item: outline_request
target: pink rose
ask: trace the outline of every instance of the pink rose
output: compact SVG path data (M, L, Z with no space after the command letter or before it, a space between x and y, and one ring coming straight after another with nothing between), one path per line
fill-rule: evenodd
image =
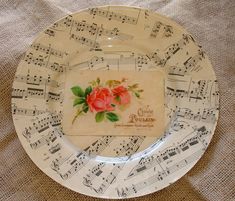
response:
M125 105L130 103L131 97L127 89L128 88L124 88L126 87L119 85L121 86L116 87L113 89L112 90L114 96L114 100L116 104Z
M114 110L114 108L111 104L113 101L113 96L109 89L105 88L100 88L96 87L98 88L94 88L92 92L87 96L86 100L89 107L91 111L91 112L95 111L97 112L110 111Z

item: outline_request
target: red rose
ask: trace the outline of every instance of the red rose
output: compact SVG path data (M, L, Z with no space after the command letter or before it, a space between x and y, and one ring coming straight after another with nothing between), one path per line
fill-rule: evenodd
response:
M86 100L89 107L91 111L91 112L95 111L97 112L110 111L114 110L114 108L111 104L113 101L113 96L109 89L105 88L100 88L96 87L98 88L94 88L92 92L87 96Z
M126 87L119 85L121 86L116 87L113 89L112 90L114 96L114 100L116 104L125 105L130 103L131 97L127 89L128 88L124 88Z

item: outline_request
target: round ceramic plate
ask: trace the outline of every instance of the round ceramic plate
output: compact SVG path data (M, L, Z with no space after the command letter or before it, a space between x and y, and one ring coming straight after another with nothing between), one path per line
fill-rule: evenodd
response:
M13 85L12 100L12 111L15 127L20 140L25 150L36 165L51 178L62 185L77 192L91 196L105 198L129 198L145 195L160 190L176 181L188 172L196 163L204 153L213 135L218 117L219 101L218 87L215 75L207 56L191 35L180 26L167 18L147 10L133 7L111 6L88 9L68 16L56 22L38 36L25 54L18 67ZM109 128L118 122L123 110L116 109L132 101L130 108L138 102L142 92L155 89L163 79L164 83L162 90L158 90L157 96L162 93L164 100L163 109L164 113L164 130L155 136L150 133L151 129L133 130L129 129L126 136L114 134L116 130ZM113 79L109 80L106 88L101 84L104 80L88 78L92 75L108 76L107 71L112 72L116 71L139 80L142 85L134 84L125 87L126 79L117 80ZM75 134L65 130L65 122L75 122L81 130ZM74 84L74 80L86 82L88 87L74 86L72 90L68 87L68 83ZM145 76L156 76L156 72L160 73L162 78L149 79ZM69 111L76 112L72 121L70 116L65 112ZM71 96L74 100L75 108L67 102L71 100ZM136 118L144 122L152 118ZM144 86L150 81L154 81L148 88ZM153 95L148 100L160 100ZM83 135L88 128L90 135ZM93 102L98 97L100 102ZM146 108L145 113L152 112ZM112 104L109 98L116 101ZM126 115L122 115L123 122ZM96 134L104 132L102 136ZM162 115L158 113L155 118Z

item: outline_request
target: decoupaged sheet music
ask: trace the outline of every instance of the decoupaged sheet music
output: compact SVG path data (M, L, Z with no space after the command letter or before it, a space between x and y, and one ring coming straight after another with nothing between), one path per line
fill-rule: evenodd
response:
M106 198L127 198L139 196L159 190L169 185L188 172L204 153L213 135L218 117L219 103L218 84L212 67L205 53L190 34L174 22L164 17L147 10L139 8L116 6L89 9L68 16L56 22L41 33L25 54L17 69L12 91L12 113L17 133L24 148L36 165L57 182L75 191L92 196ZM149 136L144 134L144 130L134 133L129 132L126 136L114 135L109 126L116 124L121 117L122 111L118 113L120 105L127 105L141 97L145 90L149 99L156 102L147 103L152 107L143 110L148 112L148 119L162 119L164 128L157 136ZM68 117L66 112L70 110L76 113L78 104L82 106L81 115L85 116L89 110L92 114L88 122L92 120L94 124L110 123L103 127L102 134L95 135L96 127L89 124L91 133L87 136L77 134L71 135L64 129L68 124L73 125L73 117ZM68 75L77 76L77 84L87 83L83 88L75 88L74 92L77 97L74 108L73 101L68 103L68 94L73 98L73 92L68 85ZM164 73L163 80L150 80L147 84L145 73L155 76L156 72ZM127 81L120 79L130 76L133 71L132 77L136 79L126 85L120 84ZM162 82L162 91L154 95L155 84ZM161 92L163 97L162 107L164 112L153 107L159 103ZM115 79L115 75L106 73L112 71L122 72L122 76ZM79 71L87 72L87 81L84 75L79 83ZM98 77L104 79L107 85L101 85ZM79 128L79 118L75 122ZM145 83L150 89L144 89ZM139 79L139 85L134 85ZM89 84L93 79L95 82Z

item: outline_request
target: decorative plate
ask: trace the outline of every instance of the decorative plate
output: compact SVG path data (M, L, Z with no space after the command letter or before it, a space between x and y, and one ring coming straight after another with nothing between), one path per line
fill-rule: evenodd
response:
M23 147L34 163L45 173L54 180L64 186L77 192L91 196L103 198L129 198L145 195L162 189L176 181L184 175L196 164L207 148L215 129L219 111L219 98L218 87L214 71L207 56L191 35L179 25L165 17L145 9L120 6L105 6L107 7L92 8L70 15L56 22L38 36L25 54L18 67L13 85L12 98L12 114L16 130ZM126 130L120 126L125 120L127 111L134 110L136 105L145 98L156 111L156 117L135 117L128 122ZM160 119L152 127L158 129L158 135L154 136L150 124L155 119ZM142 129L131 128L139 122L144 122ZM145 108L143 114L152 114L153 110ZM156 108L163 94L163 106ZM161 120L163 127L159 126ZM128 82L126 77L131 77ZM125 109L128 104L130 109Z

